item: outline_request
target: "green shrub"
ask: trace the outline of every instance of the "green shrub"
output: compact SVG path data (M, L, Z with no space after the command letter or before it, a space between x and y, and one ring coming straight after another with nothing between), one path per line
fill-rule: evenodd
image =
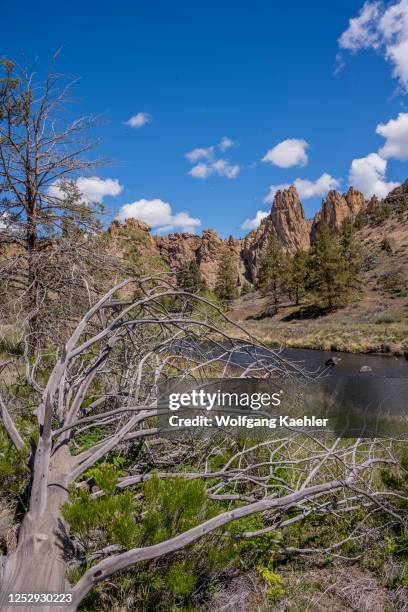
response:
M261 566L257 568L260 575L261 575L268 587L267 595L269 600L272 602L276 602L278 600L282 598L285 592L284 586L282 578L271 569Z

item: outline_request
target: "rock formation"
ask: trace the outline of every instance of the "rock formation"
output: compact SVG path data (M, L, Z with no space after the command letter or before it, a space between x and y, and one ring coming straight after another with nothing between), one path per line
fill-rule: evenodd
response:
M280 190L276 193L270 214L272 223L277 235L288 252L293 253L299 250L305 250L309 248L310 244L310 222L305 219L304 210L295 187L292 186L285 190Z
M245 238L222 240L212 228L204 230L201 236L185 233L176 233L165 236L152 236L150 228L146 223L133 219L127 219L123 225L116 221L112 222L109 231L111 238L111 251L119 255L124 240L137 240L137 246L145 260L160 259L170 270L177 271L195 257L209 288L215 287L219 259L224 249L229 249L232 257L236 258L238 283L242 283L246 280L254 282L269 236L273 234L278 236L287 252L294 254L298 249L307 250L315 238L322 222L326 223L337 232L345 218L355 219L359 212L376 204L377 200L373 198L368 203L361 192L351 187L343 194L331 189L322 203L322 207L312 221L305 218L304 210L295 187L277 191L270 212L262 221L258 228L250 232ZM388 195L384 201L392 204L408 199L408 181Z
M155 237L151 235L151 229L148 224L140 220L132 218L127 218L123 224L116 220L112 221L109 227L108 232L110 238L109 243L109 251L116 256L121 256L124 250L125 244L130 244L136 242L140 253L143 258L148 258L155 254L157 250Z
M313 241L317 234L321 223L326 223L331 229L339 230L344 219L349 218L354 220L357 215L366 205L364 195L352 187L343 195L334 189L329 191L326 199L323 199L321 209L314 217L311 230L311 240Z
M276 234L280 239L286 250L290 253L295 253L298 249L307 250L310 246L311 221L306 220L296 187L292 186L285 190L280 190L276 193L270 213L261 223L259 227L248 234L243 241L242 256L246 266L248 279L253 282L255 280L260 261L264 252L268 238L272 234Z
M189 262L193 258L197 258L197 252L200 246L201 238L198 236L186 233L176 233L165 236L154 236L156 248L159 254L171 270L177 271L181 269L185 263Z
M392 208L397 209L408 209L408 178L404 183L397 187L388 194L384 200L384 203Z

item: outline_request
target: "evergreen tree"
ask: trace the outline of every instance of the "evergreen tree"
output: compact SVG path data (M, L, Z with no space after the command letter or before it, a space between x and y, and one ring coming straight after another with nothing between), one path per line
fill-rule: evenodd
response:
M257 281L258 287L264 295L270 294L272 297L273 310L275 314L278 312L280 298L282 293L288 285L288 275L287 258L283 250L281 241L275 234L269 238L265 254L260 264Z
M308 287L316 296L318 303L330 309L344 304L347 300L348 287L347 286L347 272L341 244L338 235L331 230L328 225L323 223L320 228L319 233L310 251L309 260L309 268Z
M307 264L308 260L307 254L303 251L299 249L289 261L289 285L291 293L294 297L296 305L299 305L301 297L304 295L308 270Z
M229 249L226 249L221 256L219 263L217 274L217 278L215 290L216 295L223 301L236 298L238 294L237 283L238 274L237 267L233 259L233 255Z
M196 259L192 258L189 262L185 264L177 274L177 286L181 289L188 292L193 293L198 293L206 288L205 280L202 275Z

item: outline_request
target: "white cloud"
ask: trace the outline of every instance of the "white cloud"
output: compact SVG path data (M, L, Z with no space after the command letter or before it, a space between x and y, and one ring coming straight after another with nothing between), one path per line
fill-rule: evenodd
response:
M196 163L198 161L203 159L207 160L213 158L214 149L215 148L211 146L206 148L196 148L186 154L186 158L192 163Z
M198 226L201 225L201 220L197 218L193 218L186 212L182 212L173 214L172 209L170 204L159 199L141 199L132 203L123 205L118 214L117 219L122 222L129 218L135 218L144 221L159 232L170 231L174 229L178 229L185 232L193 233Z
M378 153L371 153L365 157L356 159L352 161L349 173L349 183L364 193L366 197L370 197L376 195L381 198L386 196L390 191L399 185L399 183L386 181L387 160L382 158Z
M308 162L308 157L306 151L308 144L304 139L286 139L268 151L262 159L263 162L267 162L282 168L288 168L294 166L305 166Z
M233 179L237 177L240 171L240 166L235 164L230 164L229 160L224 159L220 159L215 161L212 165L213 169L217 175L225 177L229 179Z
M131 127L137 129L152 121L152 116L148 113L144 112L140 112L130 118L126 123Z
M272 204L276 195L277 191L282 191L289 188L290 184L289 183L285 183L285 184L272 185L270 186L268 194L264 197L264 202Z
M314 181L298 178L293 183L301 199L307 199L315 197L321 197L327 194L329 190L338 188L340 185L340 180L333 177L327 173L323 173L318 179ZM286 183L285 184L275 185L271 185L269 192L263 201L266 203L273 203L274 198L278 190L283 190L288 188L291 185Z
M195 178L205 179L214 174L220 177L225 177L229 179L235 179L238 175L240 171L240 165L232 164L227 159L219 159L207 163L201 162L191 168L189 174Z
M81 177L76 180L76 184L83 197L84 200L89 203L102 203L105 196L114 196L118 195L123 191L123 187L117 179L102 179L95 176L93 177ZM63 199L67 196L60 187L58 182L55 183L48 188L48 194L52 197Z
M357 18L350 19L348 29L339 37L339 45L341 49L348 50L354 53L362 49L371 48L382 52L386 60L390 62L393 67L393 76L398 79L403 88L408 92L408 0L400 0L389 6L376 1L372 2L365 2Z
M399 113L397 118L389 120L388 123L378 125L376 129L376 133L384 137L386 141L382 148L378 151L380 156L387 159L392 158L400 160L408 160L408 113Z
M362 48L379 47L379 35L377 28L376 21L380 15L379 2L365 2L358 16L349 20L349 26L347 30L343 32L339 39L339 44L341 48L355 52Z
M193 166L189 172L189 174L195 178L204 179L208 178L212 173L213 175L213 171L212 167L205 163L201 162L194 166Z
M218 146L219 146L219 149L223 152L232 147L235 146L235 142L233 140L226 136L224 136L221 140Z
M230 179L235 179L239 174L241 169L238 164L233 164L227 159L216 159L214 151L214 146L210 146L206 148L196 148L186 154L186 158L194 165L189 171L189 175L195 178L202 179L206 179L213 175ZM234 145L231 139L224 137L218 145L220 149L224 150Z
M118 195L123 191L123 187L117 179L102 179L98 177L80 177L76 182L78 188L86 200L95 203L102 203L104 196L114 196Z
M260 224L262 220L268 216L268 212L258 210L255 215L255 217L251 219L247 218L243 223L241 227L243 228L241 229L247 229L252 230L257 228Z
M324 173L315 181L313 181L297 178L294 183L300 197L300 198L307 199L315 197L321 197L327 194L328 191L332 189L337 189L340 185L340 180L337 179L326 173Z

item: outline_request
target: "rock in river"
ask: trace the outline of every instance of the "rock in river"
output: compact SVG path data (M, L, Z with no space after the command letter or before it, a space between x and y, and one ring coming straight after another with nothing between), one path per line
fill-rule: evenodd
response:
M341 360L341 357L338 357L334 356L330 358L325 362L326 367L327 366L334 366L338 364Z

